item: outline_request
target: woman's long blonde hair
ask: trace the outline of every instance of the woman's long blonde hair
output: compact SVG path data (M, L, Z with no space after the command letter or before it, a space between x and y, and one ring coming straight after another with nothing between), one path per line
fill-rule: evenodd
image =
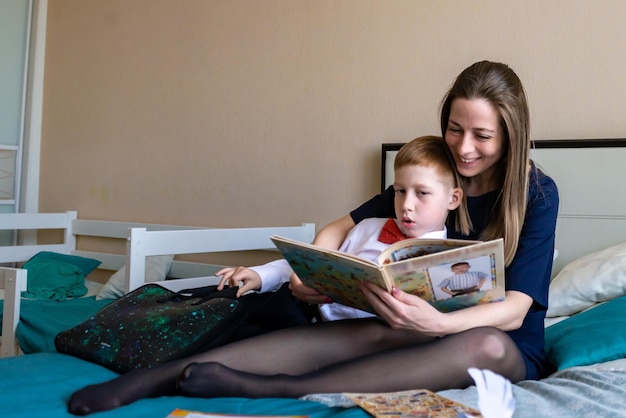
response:
M499 114L501 124L505 137L505 154L499 162L496 171L500 177L501 192L486 226L479 237L484 241L504 237L504 248L505 264L510 265L517 250L519 238L523 225L526 212L529 177L530 126L527 98L521 81L512 69L505 64L483 61L474 64L464 70L457 78L443 100L441 106L441 130L444 137L447 129L452 102L457 98L468 99L486 99ZM463 178L465 184L467 179Z

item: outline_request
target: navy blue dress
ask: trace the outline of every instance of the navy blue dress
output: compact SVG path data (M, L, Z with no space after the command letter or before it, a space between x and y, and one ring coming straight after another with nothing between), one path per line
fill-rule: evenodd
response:
M557 187L553 180L531 164L527 211L516 254L512 262L506 269L506 289L518 291L527 294L533 299L533 303L521 327L508 333L517 345L525 361L527 379L539 379L547 373L545 361L544 342L544 321L548 303L548 292L553 261L556 221L559 203L559 199ZM466 236L456 232L450 219L448 223L448 238L477 239L492 214L492 209L501 191L496 190L480 196L468 197L468 208L474 231ZM366 218L377 217L395 217L394 208L394 187L390 187L381 194L371 199L350 213L355 224Z

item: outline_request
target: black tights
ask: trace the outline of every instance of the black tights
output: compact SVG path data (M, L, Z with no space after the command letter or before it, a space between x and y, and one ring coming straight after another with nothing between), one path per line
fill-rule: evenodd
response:
M381 392L425 388L435 391L452 388L463 388L473 383L467 372L468 367L487 368L515 382L525 378L525 366L518 349L508 335L494 328L478 328L438 339L408 332L391 330L386 324L374 319L362 319L331 322L316 325L286 329L229 344L185 359L163 364L151 369L139 369L123 375L111 381L89 386L74 393L69 401L68 410L77 415L112 409L144 398L179 394L198 397L298 397L309 393L330 392Z

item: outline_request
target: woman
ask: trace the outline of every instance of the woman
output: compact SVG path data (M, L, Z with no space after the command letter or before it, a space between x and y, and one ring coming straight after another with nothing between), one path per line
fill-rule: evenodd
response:
M505 241L507 300L513 308L500 318L501 324L496 323L491 325L508 332L523 357L526 370L524 378L537 379L544 373L543 328L554 247L554 236L558 206L558 191L553 181L534 166L529 160L530 136L528 106L521 81L509 67L503 64L484 61L473 64L462 72L444 98L441 109L441 128L445 141L453 155L458 170L464 179L464 187L473 228L469 235L462 235L449 227L449 238L481 239L486 240L503 237ZM332 248L352 225L364 218L389 216L393 208L393 190L390 188L347 215L322 229L316 238L316 244ZM411 319L403 317L402 305L393 302L385 294L369 292L380 313L392 327L412 329ZM304 287L296 277L292 277L291 290L297 297L308 302L319 302L323 299L312 289Z
M507 65L481 61L464 70L444 98L441 111L441 126L444 139L462 176L473 230L469 235L459 235L449 226L449 237L490 239L503 236L505 243L507 290L505 301L442 314L420 298L395 290L390 294L372 285L361 288L386 324L376 318L328 322L313 326L286 329L224 346L188 359L165 364L156 369L137 370L105 383L84 388L73 395L68 407L74 414L86 414L127 404L141 398L181 393L191 396L295 397L315 392L378 392L422 388L437 390L465 387L473 383L466 369L470 367L489 369L514 381L539 378L544 372L543 327L551 268L558 201L556 185L529 161L529 114L524 90L516 74ZM315 240L317 244L336 248L355 224L364 218L394 216L393 190L388 190L351 213L323 229ZM324 298L292 279L293 294L312 303L324 303Z

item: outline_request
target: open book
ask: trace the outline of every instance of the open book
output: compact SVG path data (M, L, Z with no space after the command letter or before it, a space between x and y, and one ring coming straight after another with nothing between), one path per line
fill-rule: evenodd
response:
M232 414L214 413L195 411L181 409L177 408L164 418L309 418L308 416L296 415L246 415Z
M363 409L372 415L377 418L402 417L418 417L457 418L461 417L466 418L477 418L482 417L480 411L465 405L459 403L427 390L414 390L408 391L385 393L371 393L367 394L359 393L344 393L343 395L350 399Z
M487 242L449 239L409 239L398 242L383 251L375 263L347 253L327 249L273 235L272 240L304 284L331 298L335 302L369 312L376 313L358 287L359 282L370 281L389 291L394 287L418 296L429 302L441 312L447 312L479 304L504 300L504 271L503 240L499 239Z

